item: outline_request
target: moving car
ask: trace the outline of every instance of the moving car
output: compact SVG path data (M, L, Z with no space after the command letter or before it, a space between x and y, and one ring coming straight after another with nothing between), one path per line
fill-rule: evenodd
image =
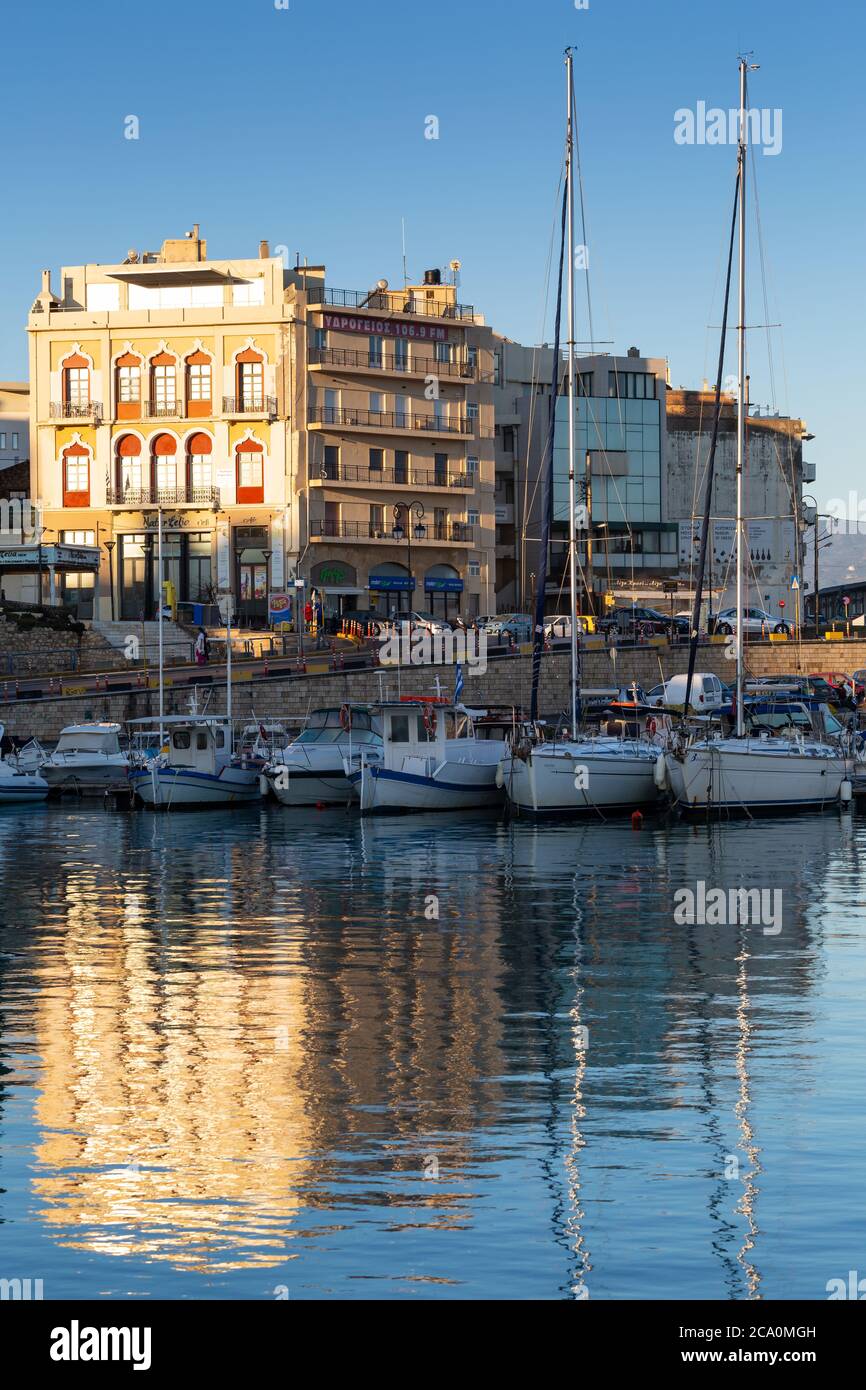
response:
M489 638L497 639L504 642L526 642L531 640L534 625L532 615L517 613L505 613L486 617L478 617L475 621L475 626Z

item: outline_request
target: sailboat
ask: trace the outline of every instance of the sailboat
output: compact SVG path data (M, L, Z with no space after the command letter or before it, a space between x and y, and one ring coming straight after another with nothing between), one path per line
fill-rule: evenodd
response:
M736 729L732 737L713 737L703 733L675 740L665 756L665 769L675 803L687 812L820 808L838 801L847 779L847 764L843 749L816 737L795 736L747 736L744 729L744 672L743 621L736 625ZM739 62L740 86L739 134L734 222L738 225L738 352L736 499L736 612L743 614L746 550L743 510L743 478L746 436L745 374L746 292L746 225L747 75L750 65L744 57ZM710 507L709 503L718 419L721 376L727 316L727 295L716 394L716 420L707 483L707 496L695 601L686 706L693 673ZM728 288L730 284L734 225L732 221L728 268Z
M498 779L514 809L535 814L564 814L634 808L659 802L662 793L655 777L660 748L642 738L584 737L579 732L580 696L580 624L577 614L575 453L574 265L572 252L568 253L569 529L571 680L570 737L543 742L537 722L538 689L545 620L544 614L548 551L552 517L552 482L555 411L559 385L560 329L562 278L566 231L569 249L574 246L574 109L573 56L571 48L566 50L567 113L566 164L554 354L554 375L551 394L549 431L544 474L544 507L537 588L532 670L531 730L528 737L514 741L500 768Z

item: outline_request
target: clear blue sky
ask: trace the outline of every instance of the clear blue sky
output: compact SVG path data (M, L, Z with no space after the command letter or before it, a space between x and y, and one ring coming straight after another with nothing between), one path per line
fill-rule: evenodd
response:
M757 159L772 319L777 408L802 415L817 437L806 452L819 466L814 490L822 505L858 486L866 201L863 152L865 16L860 6L799 0L592 0L584 11L571 0L413 0L291 0L287 11L266 0L152 3L135 11L97 0L81 5L48 1L5 10L3 23L0 380L26 376L24 321L43 268L87 261L118 261L129 247L153 248L199 221L214 256L255 255L260 237L327 264L329 283L354 289L401 277L400 216L406 216L410 275L457 257L463 262L461 298L479 307L498 330L530 343L551 332L540 315L562 141L564 46L577 44L576 71L597 338L670 358L673 385L698 385L714 368L720 261L732 186L734 152L729 146L679 146L672 139L677 108L735 105L737 52L753 49L762 69L752 79L751 104L783 110L783 151ZM750 349L753 401L772 400L765 335L755 334ZM754 255L749 321L764 323L759 264ZM123 139L124 116L140 119L140 140ZM423 138L428 115L440 119L440 139Z

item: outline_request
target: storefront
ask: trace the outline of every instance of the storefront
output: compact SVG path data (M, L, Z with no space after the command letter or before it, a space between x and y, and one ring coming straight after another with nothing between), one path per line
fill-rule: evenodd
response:
M237 596L237 615L241 625L263 627L267 625L271 551L269 543L269 528L265 525L242 525L233 527L233 538L235 561L235 577L234 590Z
M153 620L156 616L159 600L158 517L154 514L144 514L138 527L116 534L117 548L114 564L115 581L119 595L118 618L131 621ZM176 515L163 515L163 580L173 581L179 602L207 602L211 598L213 533L212 526L203 527L200 521Z
M359 587L357 581L357 572L354 566L343 561L330 560L320 562L312 567L309 588L318 592L322 599L326 615L339 617L363 606L364 590Z
M446 564L432 566L427 572L424 581L425 598L428 609L436 616L445 619L455 618L459 616L461 607L461 598L464 588L464 582L454 567Z
M79 546L59 543L0 548L0 593L28 602L69 603L79 618L93 617L93 598L99 569L100 553L98 546L85 545Z
M415 576L410 576L406 567L394 562L385 562L371 571L368 580L370 607L380 611L386 616L392 613L408 613L414 608Z

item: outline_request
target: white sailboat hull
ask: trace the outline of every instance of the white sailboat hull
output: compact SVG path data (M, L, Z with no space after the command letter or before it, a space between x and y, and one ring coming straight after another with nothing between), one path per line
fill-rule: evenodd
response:
M819 808L838 801L841 785L846 776L846 761L832 749L820 744L792 745L786 742L750 739L722 740L688 747L681 758L669 752L666 762L673 800L682 808L691 811L719 810L733 812L745 810Z
M347 778L343 760L349 749L349 741L347 736L344 748L342 740L319 749L313 745L288 749L280 764L274 764L268 768L265 775L270 789L281 804L292 807L323 805L344 805L354 799L354 791Z
M601 740L597 743L562 744L549 747L542 745L531 750L526 759L510 756L503 763L504 787L510 803L517 810L532 814L573 814L598 810L629 810L658 804L661 794L653 778L658 749Z

